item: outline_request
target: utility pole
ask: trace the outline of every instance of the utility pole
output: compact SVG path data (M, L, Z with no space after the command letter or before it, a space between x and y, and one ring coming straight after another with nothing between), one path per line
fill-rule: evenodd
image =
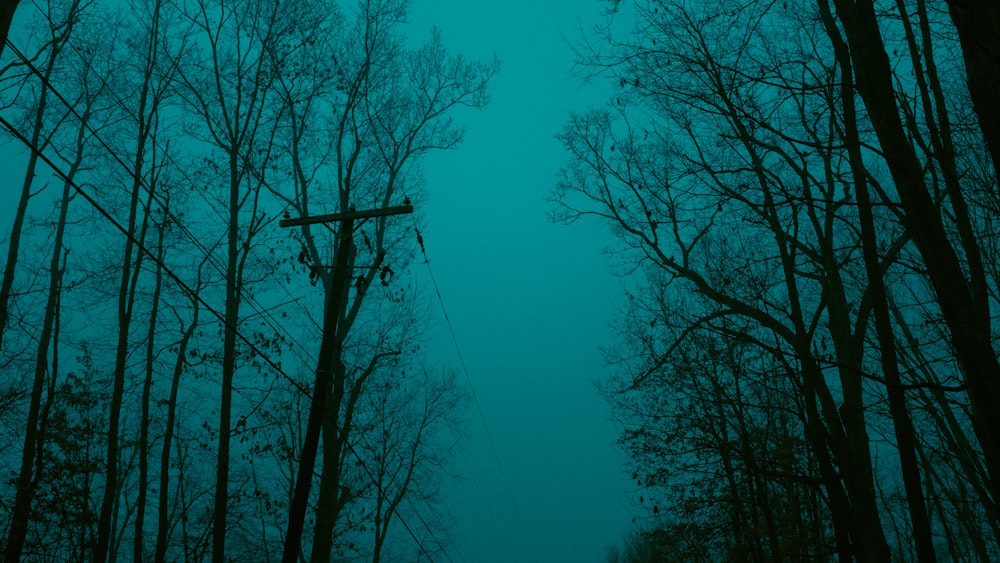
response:
M329 392L333 370L341 361L342 341L337 337L339 320L344 304L342 298L347 282L348 261L353 243L354 220L412 213L413 207L407 200L405 205L380 209L357 211L352 208L347 212L309 217L284 219L278 223L282 227L291 227L318 223L341 222L341 231L330 289L326 304L321 343L310 410L290 510L282 563L296 563L301 549L301 538L318 448L319 439L324 415L326 396Z

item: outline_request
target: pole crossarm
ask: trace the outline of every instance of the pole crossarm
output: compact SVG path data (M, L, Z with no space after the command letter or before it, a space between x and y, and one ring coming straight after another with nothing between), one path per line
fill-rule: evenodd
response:
M308 217L292 218L282 219L279 223L279 227L289 227L354 219L387 216L393 215L408 214L413 212L413 206L409 204L404 205L370 210L351 210L341 213L320 215Z
M347 284L348 272L351 268L354 221L360 219L412 213L413 207L406 198L403 205L379 209L358 211L353 208L343 213L284 219L278 223L282 227L287 227L341 221L344 236L340 236L332 280L327 293L330 297L325 307L324 320L313 393L294 486L293 497L289 506L289 516L282 559L282 563L298 563L305 516L309 503L310 488L315 467L327 398L336 381L342 387L345 379L344 368L341 359L343 342L337 338L339 318L345 306L342 300Z

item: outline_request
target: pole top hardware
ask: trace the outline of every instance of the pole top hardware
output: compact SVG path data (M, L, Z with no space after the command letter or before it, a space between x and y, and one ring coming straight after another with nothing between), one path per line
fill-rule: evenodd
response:
M404 200L404 205L370 210L357 210L352 206L347 212L332 214L319 215L310 217L290 218L282 219L279 223L279 227L288 227L347 220L405 214L413 213L413 207L408 198Z

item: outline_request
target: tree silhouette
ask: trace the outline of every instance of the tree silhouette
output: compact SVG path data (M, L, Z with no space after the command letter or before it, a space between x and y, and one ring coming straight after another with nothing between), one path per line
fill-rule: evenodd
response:
M996 359L990 343L988 296L996 291L980 250L991 244L988 178L977 183L977 136L967 134L968 105L952 85L963 69L939 64L938 53L955 46L955 35L931 33L947 23L921 3L894 2L895 20L873 10L872 2L834 2L806 8L787 4L650 2L616 3L608 16L635 23L630 33L619 20L584 38L578 49L581 73L608 78L618 89L607 109L574 115L560 136L571 158L555 190L556 219L568 222L594 216L612 225L625 272L640 276L621 327L620 375L606 393L621 414L629 456L646 476L676 465L696 476L701 449L656 450L710 431L722 475L734 476L731 459L745 463L752 487L732 486L732 531L716 544L695 541L700 556L754 561L788 557L786 538L808 538L810 556L835 552L844 559L882 561L898 550L902 557L932 562L941 548L933 535L944 526L950 551L995 551L995 534L987 547L950 524L958 513L933 502L926 492L942 483L934 474L955 471L988 486L974 465L927 459L932 442L975 449L964 432L972 426L989 466L991 415L975 405L991 396L988 365ZM784 472L738 452L754 435L747 423L790 408L798 428L769 422L798 443L809 462L791 473L823 492L819 497L796 492L792 506L832 535L781 530L780 510L758 498ZM709 340L756 351L744 365L765 380L784 380L782 395L760 395L748 419L745 399L725 393L697 400L685 418L668 418L667 428L648 435L650 423L672 412L670 402L683 387L710 386L716 369L731 366L711 354L691 358L692 343ZM683 509L716 498L704 488L694 493L659 488L655 479L639 479L660 495L650 526L677 540L711 520ZM965 496L982 531L992 528L994 494ZM952 418L955 380L967 377L972 416ZM946 346L922 319L932 318L950 328ZM933 358L940 370L932 375L917 366L914 354ZM937 395L936 418L915 415ZM891 48L877 37L880 27L893 32Z

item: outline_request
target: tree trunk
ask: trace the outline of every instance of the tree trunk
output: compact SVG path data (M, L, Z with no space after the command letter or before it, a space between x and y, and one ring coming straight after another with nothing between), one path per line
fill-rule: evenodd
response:
M39 153L33 150L30 154L15 215L11 227L8 251L0 287L0 351L3 351L3 339L9 320L10 302L19 254L21 237L28 204L32 196L31 188L36 174ZM49 88L44 87L39 90L37 105L34 110L34 118L30 140L31 146L43 150L48 143L48 139L43 140L42 137L49 97ZM50 50L43 73L42 81L46 84L50 81L63 45L62 41L54 41ZM0 0L6 9L8 0ZM10 2L11 13L16 2ZM62 37L68 37L70 30ZM4 45L0 44L0 53Z
M932 563L936 561L932 532L921 482L920 469L916 455L915 432L906 404L898 362L895 337L892 327L886 289L877 248L877 235L867 181L867 171L863 165L852 84L853 80L849 50L832 27L828 27L842 74L841 89L841 104L844 116L845 142L848 148L858 206L863 258L871 293L873 313L883 375L885 379L890 412L896 437L902 475L913 532L912 534L918 560L923 563ZM827 11L825 23L830 26L832 22Z
M834 521L849 525L853 553L861 561L886 561L890 556L879 514L874 486L870 447L864 416L860 375L849 367L860 365L860 355L852 345L847 302L842 283L836 269L827 267L823 283L823 294L828 302L828 329L840 363L844 364L839 369L843 398L841 408L836 408L817 361L810 370L815 369L811 382L816 395L825 405L816 421L825 426L816 437L822 436L822 448L833 455L832 461L838 465L839 480L844 484L841 490L846 493L847 507L853 514L849 517L843 515ZM789 343L805 358L812 358L811 337L806 327L796 268L797 248L790 241L793 235L786 233L779 219L778 205L772 192L772 185L765 171L764 160L757 151L753 135L739 117L740 112L735 102L728 102L734 125L749 154L759 190L763 197L763 217L773 235L780 259L784 284L788 294L795 341ZM833 248L823 248L823 259L833 261ZM720 83L718 92L725 92L724 86Z
M225 542L227 527L229 470L230 458L232 395L236 356L236 336L241 298L241 277L239 273L239 238L240 180L237 150L234 146L229 153L229 220L228 224L225 317L218 447L213 522L212 563L221 563L225 562Z
M327 399L323 424L323 464L320 480L319 498L317 503L311 563L329 563L333 546L334 530L340 512L352 493L341 485L345 442L348 428L340 424L339 413L346 391L346 368L338 357L334 365L333 382L330 395Z
M897 106L891 66L881 35L872 2L832 1L849 43L856 79L855 86L863 101L901 200L905 218L904 223L922 257L951 337L951 341L967 382L974 428L984 453L994 499L1000 498L1000 410L1000 364L992 347L990 324L983 321L983 304L974 300L957 254L949 242L941 216L923 181L923 168L904 129Z
M966 68L968 87L985 141L992 158L996 180L1000 180L1000 46L1000 3L995 0L946 0L952 20L958 33Z
M49 368L49 350L53 337L53 327L59 301L63 271L63 242L70 198L70 181L65 181L50 263L49 274L49 292L44 313L35 362L34 376L22 452L21 464L17 479L15 499L11 512L10 528L5 549L5 562L16 563L20 561L30 519L32 503L38 476L33 474L32 467L37 452L41 446L39 442L39 427L41 403Z
M184 331L178 344L174 365L169 396L167 406L167 411L160 462L159 497L157 535L154 557L155 563L165 563L168 545L168 534L170 526L169 517L169 497L171 456L170 449L173 441L176 422L177 400L180 382L185 369L188 345L198 326L200 305L196 296L191 296L193 311L191 322ZM182 515L182 521L186 521L186 517ZM196 288L200 286L200 280Z
M119 462L121 413L123 402L127 364L130 348L129 336L134 309L136 289L143 253L142 244L148 224L148 216L144 213L140 226L140 195L142 188L142 174L137 171L143 170L144 148L148 130L141 127L138 148L135 161L129 204L127 234L123 253L118 296L118 331L112 392L109 414L106 478L100 513L95 561L99 562L108 560L113 526L113 514L119 486L118 466ZM144 103L140 107L141 112L145 110Z
M138 446L139 452L139 480L133 548L133 561L140 562L145 560L144 551L144 525L149 479L149 449L150 399L153 379L155 352L155 338L158 327L158 312L162 287L162 269L164 234L166 219L158 227L157 262L150 314L150 325L147 334L145 372L141 398L140 433Z
M827 305L828 326L835 350L842 398L836 417L826 417L826 424L830 431L830 447L840 467L840 473L854 513L852 520L852 537L858 561L889 561L890 552L881 520L871 455L871 444L866 422L862 380L862 340L851 332L851 321L847 297L835 263L836 258L832 245L826 244L832 240L828 238L824 242L824 260L828 260L823 291Z
M162 267L164 234L167 218L166 213L158 228L157 265L150 314L150 325L147 334L145 377L142 389L139 445L139 486L136 510L135 531L133 545L133 560L137 562L144 561L144 530L148 483L149 427L149 406L153 375L155 348L154 344L157 327L157 318L162 286ZM139 179L144 177L144 164L148 141L153 137L160 97L151 96L150 87L157 59L159 28L159 18L161 3L156 1L148 32L138 111L138 132L135 161L132 172L135 179L133 190L139 190ZM147 215L151 208L156 185L156 164L154 151L145 208ZM143 231L148 227L148 220L143 220Z
M31 503L35 495L34 485L37 481L37 476L33 475L32 467L37 449L42 445L38 443L39 434L38 427L42 397L45 387L45 377L48 372L49 350L53 334L52 330L61 291L63 269L60 265L63 258L63 236L66 226L66 216L70 199L68 182L66 182L52 249L52 259L49 266L49 295L46 303L41 332L38 338L38 352L35 358L35 376L31 388L31 401L28 407L28 418L21 455L21 467L17 479L17 491L14 498L14 505L11 511L10 528L4 553L4 559L9 563L15 563L21 560L21 554L27 534L31 513Z
M85 124L90 118L93 98L89 98L81 117L82 121L77 131L75 157L64 177L63 190L50 264L49 294L43 318L38 351L35 361L35 371L23 446L21 467L18 474L14 504L11 514L11 523L5 550L5 562L12 563L19 561L24 546L38 474L33 475L31 466L41 445L39 428L42 396L44 392L46 376L49 372L49 349L53 336L53 327L57 318L63 270L60 266L63 256L63 243L73 180L83 161L86 136ZM49 73L53 67L58 49L55 45L49 60ZM42 111L39 107L36 122L36 133L40 131ZM40 148L33 143L32 157L40 157ZM26 189L30 189L30 179L26 177ZM28 169L33 176L34 164Z

